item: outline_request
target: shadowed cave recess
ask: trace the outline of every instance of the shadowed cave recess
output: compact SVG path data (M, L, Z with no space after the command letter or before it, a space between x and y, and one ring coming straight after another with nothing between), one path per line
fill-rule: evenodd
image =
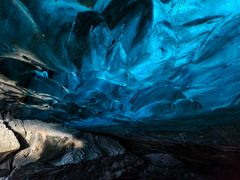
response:
M57 179L104 179L159 179L236 180L240 178L240 6L240 1L232 0L0 0L0 179Z

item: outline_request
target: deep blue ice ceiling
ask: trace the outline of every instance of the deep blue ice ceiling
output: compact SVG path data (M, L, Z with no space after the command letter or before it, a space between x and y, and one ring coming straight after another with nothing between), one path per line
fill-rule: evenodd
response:
M1 61L1 71L8 75L11 70L12 63L9 59L15 59L33 64L35 68L24 66L16 66L16 74L8 78L13 79L20 85L38 92L49 94L57 97L66 102L73 103L88 110L79 119L100 120L98 119L140 120L146 118L169 118L186 114L195 114L220 108L238 105L240 101L240 74L239 47L240 2L233 0L172 0L168 1L152 0L134 0L124 1L114 0L104 1L98 0L92 8L84 6L73 0L57 0L12 1L4 0L0 5L0 40L2 44L0 49Z

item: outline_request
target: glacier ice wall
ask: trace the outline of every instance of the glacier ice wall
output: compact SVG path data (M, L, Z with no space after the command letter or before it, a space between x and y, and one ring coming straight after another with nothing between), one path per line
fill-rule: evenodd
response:
M117 0L99 0L95 1L71 0L2 0L0 4L0 65L1 79L6 79L19 87L28 89L35 92L51 96L62 102L66 103L72 115L77 114L73 121L78 125L84 122L108 122L114 120L139 121L154 118L159 120L172 118L187 115L194 115L213 111L221 108L238 107L240 102L240 60L239 47L240 1L226 0L132 0L125 1ZM54 104L54 108L61 108L59 104ZM29 117L33 116L30 112Z

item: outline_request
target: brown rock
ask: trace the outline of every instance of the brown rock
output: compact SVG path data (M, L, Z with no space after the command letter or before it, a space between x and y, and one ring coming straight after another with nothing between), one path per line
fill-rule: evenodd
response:
M0 121L0 161L4 158L9 154L19 149L20 147L20 145L17 139L12 131L7 128L5 124L3 124L3 121Z

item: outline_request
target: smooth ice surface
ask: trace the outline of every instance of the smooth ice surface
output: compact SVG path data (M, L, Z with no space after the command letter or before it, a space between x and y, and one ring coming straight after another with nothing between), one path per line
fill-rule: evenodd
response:
M0 5L0 36L1 46L0 50L1 62L0 70L3 75L18 82L23 87L55 96L68 103L73 103L83 109L78 121L74 120L75 124L84 123L110 123L114 120L131 121L140 121L144 119L156 118L160 120L190 114L199 114L221 108L238 106L240 102L240 46L239 42L240 26L240 1L230 0L143 0L131 0L127 1L113 0L97 0L95 4L85 1L57 0L11 1L3 0ZM23 67L20 63L16 67L16 74L10 73L11 67L15 62L8 59L19 60L33 65L35 67Z

